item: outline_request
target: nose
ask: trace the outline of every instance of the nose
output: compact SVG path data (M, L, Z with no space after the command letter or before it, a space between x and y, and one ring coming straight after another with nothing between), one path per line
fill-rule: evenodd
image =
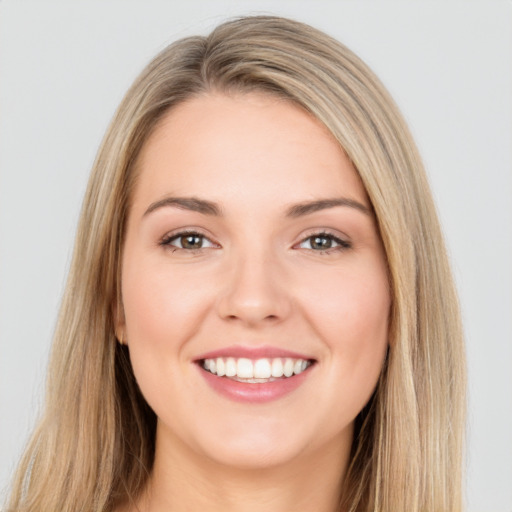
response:
M217 301L217 310L220 317L233 322L238 322L247 326L256 327L280 322L286 318L290 313L292 305L291 298L284 279L284 273L275 259L271 255L257 254L248 255L246 253L238 256L234 262L230 262L230 266Z

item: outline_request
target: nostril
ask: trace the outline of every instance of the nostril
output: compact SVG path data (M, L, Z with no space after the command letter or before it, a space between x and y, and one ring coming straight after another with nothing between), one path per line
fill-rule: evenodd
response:
M237 281L236 286L230 287L219 294L216 305L217 312L223 319L234 322L235 320L249 324L263 323L274 323L287 317L291 311L289 294L282 287L272 286L267 279L257 279L253 276L249 283L248 278Z
M237 320L252 322L258 322L260 317L244 315L244 314L237 315L235 314L231 314L224 317L228 320L234 321ZM273 322L280 320L278 315L270 314L272 315L262 316L261 319L264 322L268 321Z

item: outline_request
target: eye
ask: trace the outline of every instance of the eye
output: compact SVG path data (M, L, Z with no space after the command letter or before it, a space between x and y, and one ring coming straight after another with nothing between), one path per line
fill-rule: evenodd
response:
M328 233L318 233L308 237L298 244L298 248L307 249L319 252L333 250L340 250L347 249L351 247L350 243L341 239L340 238Z
M180 233L174 234L167 236L162 240L161 245L171 247L180 250L189 250L193 251L218 246L201 233L193 232L182 232Z

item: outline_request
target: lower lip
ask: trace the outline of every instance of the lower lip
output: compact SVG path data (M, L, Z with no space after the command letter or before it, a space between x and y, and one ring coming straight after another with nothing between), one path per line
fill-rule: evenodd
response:
M205 370L198 364L198 369L205 380L211 388L218 393L234 401L249 403L263 403L273 401L291 393L301 385L309 375L311 370L314 365L309 366L308 368L299 374L286 378L280 378L270 382L258 383L251 383L239 382L226 377L220 377Z

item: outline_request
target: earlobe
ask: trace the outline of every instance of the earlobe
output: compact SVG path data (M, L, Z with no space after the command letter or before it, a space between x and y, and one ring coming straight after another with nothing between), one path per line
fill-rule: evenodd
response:
M117 331L116 334L116 338L120 345L125 345L127 344L125 340L124 333L123 331Z
M123 308L119 301L115 301L113 308L114 330L115 336L120 345L127 345L126 335L125 330L125 321Z

